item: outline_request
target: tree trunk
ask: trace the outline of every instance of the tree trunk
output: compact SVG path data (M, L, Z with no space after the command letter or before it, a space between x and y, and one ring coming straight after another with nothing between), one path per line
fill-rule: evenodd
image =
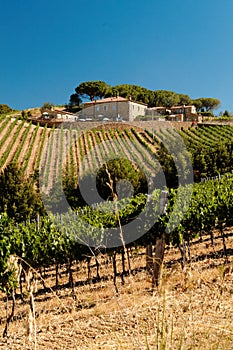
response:
M87 263L88 275L87 277L88 279L89 282L91 278L91 270L90 265L91 257L88 257L87 259Z
M191 254L190 245L190 241L189 236L187 242L188 257L188 261L190 264L191 260Z
M15 304L15 290L13 289L11 296L12 294L12 306L11 313L8 317L8 296L7 294L6 307L6 323L5 328L3 333L3 337L5 337L9 334L8 333L9 324L14 316Z
M225 263L229 262L228 261L228 258L226 244L224 231L222 225L221 226L220 230L221 234L222 242L223 246L223 250L225 257Z
M24 301L23 285L23 277L24 277L24 282L25 280L25 275L23 276L24 272L24 270L22 269L19 276L19 282L20 294L20 298L23 303L24 303L25 299Z
M72 291L74 294L74 283L73 279L72 264L72 260L73 259L69 258L69 266L68 264L69 272L69 285L71 289L72 287Z
M187 259L186 254L186 243L183 237L182 239L182 243L178 244L180 245L178 246L181 254L181 264L182 270L183 270L186 264Z
M55 269L56 273L56 291L58 289L59 281L59 264L57 261L56 263Z
M150 244L146 246L146 269L150 271L151 269L152 271L153 265L152 249L152 243L150 243Z
M127 246L127 256L128 266L129 276L131 273L131 265L130 260L129 249Z
M157 239L155 250L155 254L153 268L152 286L152 290L156 284L157 287L158 286L159 286L161 275L161 271L164 257L165 247L165 233L163 233L161 238L159 239Z
M115 250L113 253L113 261L112 259L113 265L113 281L116 293L117 296L118 294L118 289L116 283L117 274L116 259L116 254L117 254Z
M125 283L124 279L125 271L125 257L124 246L121 251L122 263L122 270L121 275L122 285L126 284Z
M101 280L99 272L99 267L100 265L98 260L95 256L96 266L96 277L99 282L100 278Z
M213 231L211 229L209 232L210 234L211 244L214 249L215 244Z

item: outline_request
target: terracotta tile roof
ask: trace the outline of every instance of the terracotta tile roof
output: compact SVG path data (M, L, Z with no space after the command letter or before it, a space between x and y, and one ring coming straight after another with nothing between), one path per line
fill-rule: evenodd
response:
M84 105L88 105L97 104L103 103L116 102L129 101L129 99L125 98L118 96L120 97L111 97L97 100L88 102L85 102Z
M183 105L181 106L174 106L170 108L173 109L177 109L186 108L190 108L194 106L190 105L184 105L186 106Z
M159 107L152 107L151 109L159 110L160 109L166 109L168 107L164 107L163 106Z
M141 102L133 101L129 98L125 98L120 96L117 97L111 97L97 100L93 101L87 102L84 103L84 106L90 106L94 104L96 105L97 104L116 102L128 102L128 101L142 105L148 106L146 104Z
M177 109L190 108L194 107L191 105L187 105L183 106L183 105L181 106L173 106L169 108L161 106L157 107L152 107L147 109L150 110L161 110L166 109L170 110Z

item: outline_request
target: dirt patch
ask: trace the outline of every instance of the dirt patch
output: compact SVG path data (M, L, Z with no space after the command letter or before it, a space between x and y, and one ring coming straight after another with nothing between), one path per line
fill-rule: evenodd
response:
M35 349L35 339L38 350L43 349L55 350L62 349L158 349L219 349L224 350L233 348L233 328L232 321L233 307L232 303L233 289L233 256L229 255L228 263L224 264L221 239L216 234L216 243L214 249L211 245L208 237L203 237L203 242L195 241L191 246L191 261L184 270L181 269L179 251L174 248L166 248L162 282L158 290L151 291L151 276L145 269L145 259L144 250L132 251L132 274L125 278L125 284L121 285L121 278L117 279L120 294L116 296L112 278L112 267L105 256L99 256L101 281L87 280L87 269L85 263L74 265L73 270L75 285L74 294L67 286L68 276L64 265L60 271L60 286L56 294L48 287L54 287L55 281L55 272L53 268L47 269L45 279L46 291L39 282L39 291L35 296L36 320L36 338L29 343L26 332L28 305L22 303L18 298L15 319L10 325L8 339L0 339L0 349ZM1 299L0 314L1 319L0 332L3 332L5 316L5 304ZM232 252L233 244L232 230L226 231L228 252ZM95 265L92 269L92 277L95 277ZM117 262L120 267L120 255Z

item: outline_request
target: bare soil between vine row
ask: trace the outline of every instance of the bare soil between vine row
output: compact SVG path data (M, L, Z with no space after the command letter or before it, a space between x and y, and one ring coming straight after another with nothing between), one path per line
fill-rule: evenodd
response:
M192 243L191 250L191 260L183 272L180 265L180 254L177 248L166 248L162 282L157 290L151 291L151 276L145 269L145 257L144 250L133 251L132 264L132 275L125 277L125 284L121 285L121 278L116 279L120 294L116 296L112 278L112 267L110 262L106 264L106 256L99 257L101 281L87 280L87 269L85 263L73 265L75 285L74 295L68 287L68 278L65 267L61 268L60 285L57 294L51 289L55 284L55 272L53 268L46 270L45 282L47 289L43 289L42 284L38 282L39 293L35 293L36 329L35 336L29 341L27 334L28 303L23 304L18 298L15 313L15 317L9 328L8 338L0 338L0 349L8 350L25 349L50 350L81 349L172 349L212 349L233 349L233 326L232 322L233 308L233 228L225 230L227 247L229 256L228 262L224 264L221 239L216 231L216 246L212 247L208 237L204 237L202 242L197 241ZM4 328L6 304L1 294L0 299L0 332L2 335ZM95 275L95 266L92 270L93 278ZM118 256L119 272L121 262Z

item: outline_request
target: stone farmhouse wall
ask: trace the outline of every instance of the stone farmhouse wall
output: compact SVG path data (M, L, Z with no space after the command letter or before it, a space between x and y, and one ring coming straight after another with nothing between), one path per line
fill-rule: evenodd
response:
M147 107L146 105L133 102L129 101L129 116L128 120L131 121L133 121L137 116L142 115L140 116L144 116L146 115Z
M187 129L192 126L192 122L161 121L140 121L126 122L124 123L120 122L116 123L108 122L96 122L92 121L94 122L75 122L75 126L82 130L89 130L97 128L105 129L106 128L122 128L133 127L137 128L142 129L142 130L147 129L150 131L155 130L155 131L164 128L166 129L170 127L180 130L182 129L180 128Z
M109 118L110 119L116 119L118 115L118 114L124 118L122 119L128 120L129 116L129 105L128 101L121 101L120 103L116 102L95 103L94 103L88 107L84 108L83 110L79 112L79 117L97 119Z
M117 99L112 99L112 101L101 100L95 101L97 102L86 103L83 110L78 113L79 118L91 118L95 120L106 118L113 120L116 120L118 116L124 119L122 120L128 121L132 121L139 115L145 115L147 107L145 104L134 102L127 99L123 99L119 101L115 100Z

